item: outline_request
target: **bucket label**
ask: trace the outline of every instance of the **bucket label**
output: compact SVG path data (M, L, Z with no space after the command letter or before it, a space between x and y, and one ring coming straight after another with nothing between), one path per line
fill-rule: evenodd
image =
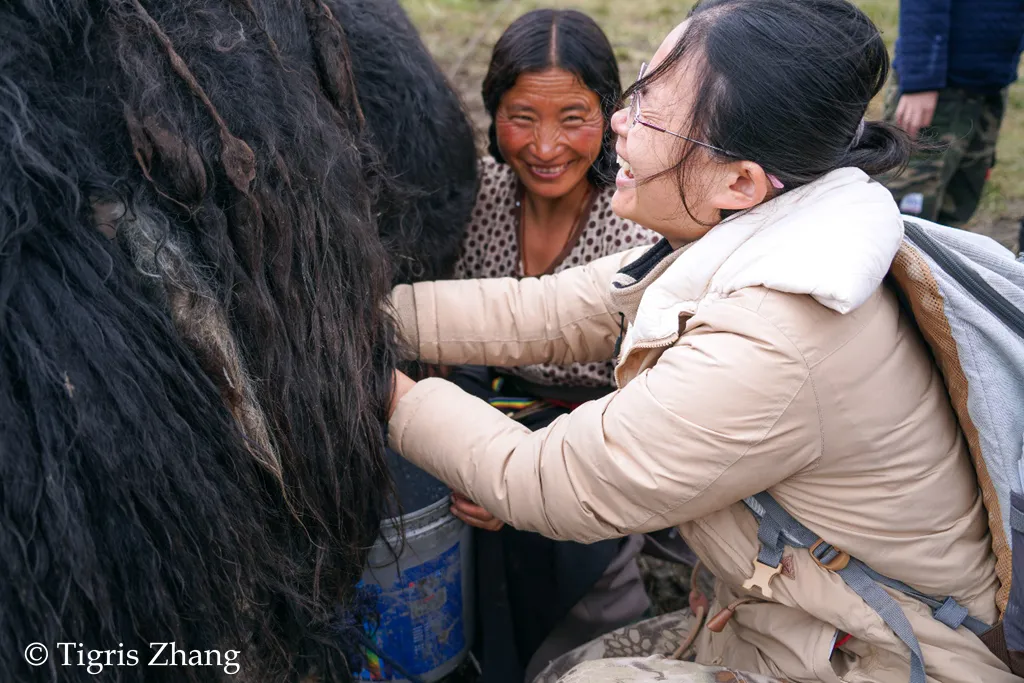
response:
M381 655L398 663L407 673L418 676L436 669L459 654L467 644L464 629L461 561L459 542L438 557L400 572L398 579L388 588L361 582L356 589L371 600L375 598L379 623L364 622L364 628ZM360 680L383 681L405 678L376 653L366 651L366 661L358 676Z

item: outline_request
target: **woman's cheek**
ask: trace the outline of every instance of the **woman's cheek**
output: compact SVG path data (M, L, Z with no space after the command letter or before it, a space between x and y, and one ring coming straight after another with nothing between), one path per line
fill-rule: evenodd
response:
M579 155L595 160L601 151L604 133L604 125L599 122L592 124L586 124L566 129L566 136L571 146Z
M498 119L495 123L498 146L506 160L514 158L533 141L534 135L531 127L523 126L507 120Z

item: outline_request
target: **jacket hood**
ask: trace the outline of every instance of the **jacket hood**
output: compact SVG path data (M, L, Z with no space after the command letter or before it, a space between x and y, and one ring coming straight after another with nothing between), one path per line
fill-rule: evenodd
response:
M743 288L760 286L781 292L810 295L823 305L843 315L862 305L883 281L903 239L903 225L900 212L889 191L857 168L842 168L753 209L725 220L679 254L656 280L646 286L637 311L632 341L667 337L677 331L680 314L692 315L701 301L719 299ZM615 287L630 286L619 273Z

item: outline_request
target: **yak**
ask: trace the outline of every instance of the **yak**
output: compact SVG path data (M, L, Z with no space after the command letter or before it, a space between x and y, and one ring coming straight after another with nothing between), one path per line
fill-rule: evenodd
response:
M346 608L389 503L392 485L385 463L385 421L397 351L386 301L392 282L442 276L454 259L476 184L473 135L459 102L395 0L11 0L0 5L0 572L0 669L9 681L346 681L350 669L331 624L339 604Z

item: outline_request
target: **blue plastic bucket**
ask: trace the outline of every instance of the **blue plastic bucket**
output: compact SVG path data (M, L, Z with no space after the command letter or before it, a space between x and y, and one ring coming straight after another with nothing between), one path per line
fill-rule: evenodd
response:
M474 631L474 601L472 567L472 529L450 514L447 494L443 499L401 518L405 536L403 543L399 536L397 519L386 520L382 525L382 534L371 550L368 565L357 588L363 600L376 602L377 623L364 622L364 629L377 652L366 651L366 665L355 675L358 680L387 681L408 681L387 661L397 662L401 669L425 683L436 681L456 669L467 657Z

